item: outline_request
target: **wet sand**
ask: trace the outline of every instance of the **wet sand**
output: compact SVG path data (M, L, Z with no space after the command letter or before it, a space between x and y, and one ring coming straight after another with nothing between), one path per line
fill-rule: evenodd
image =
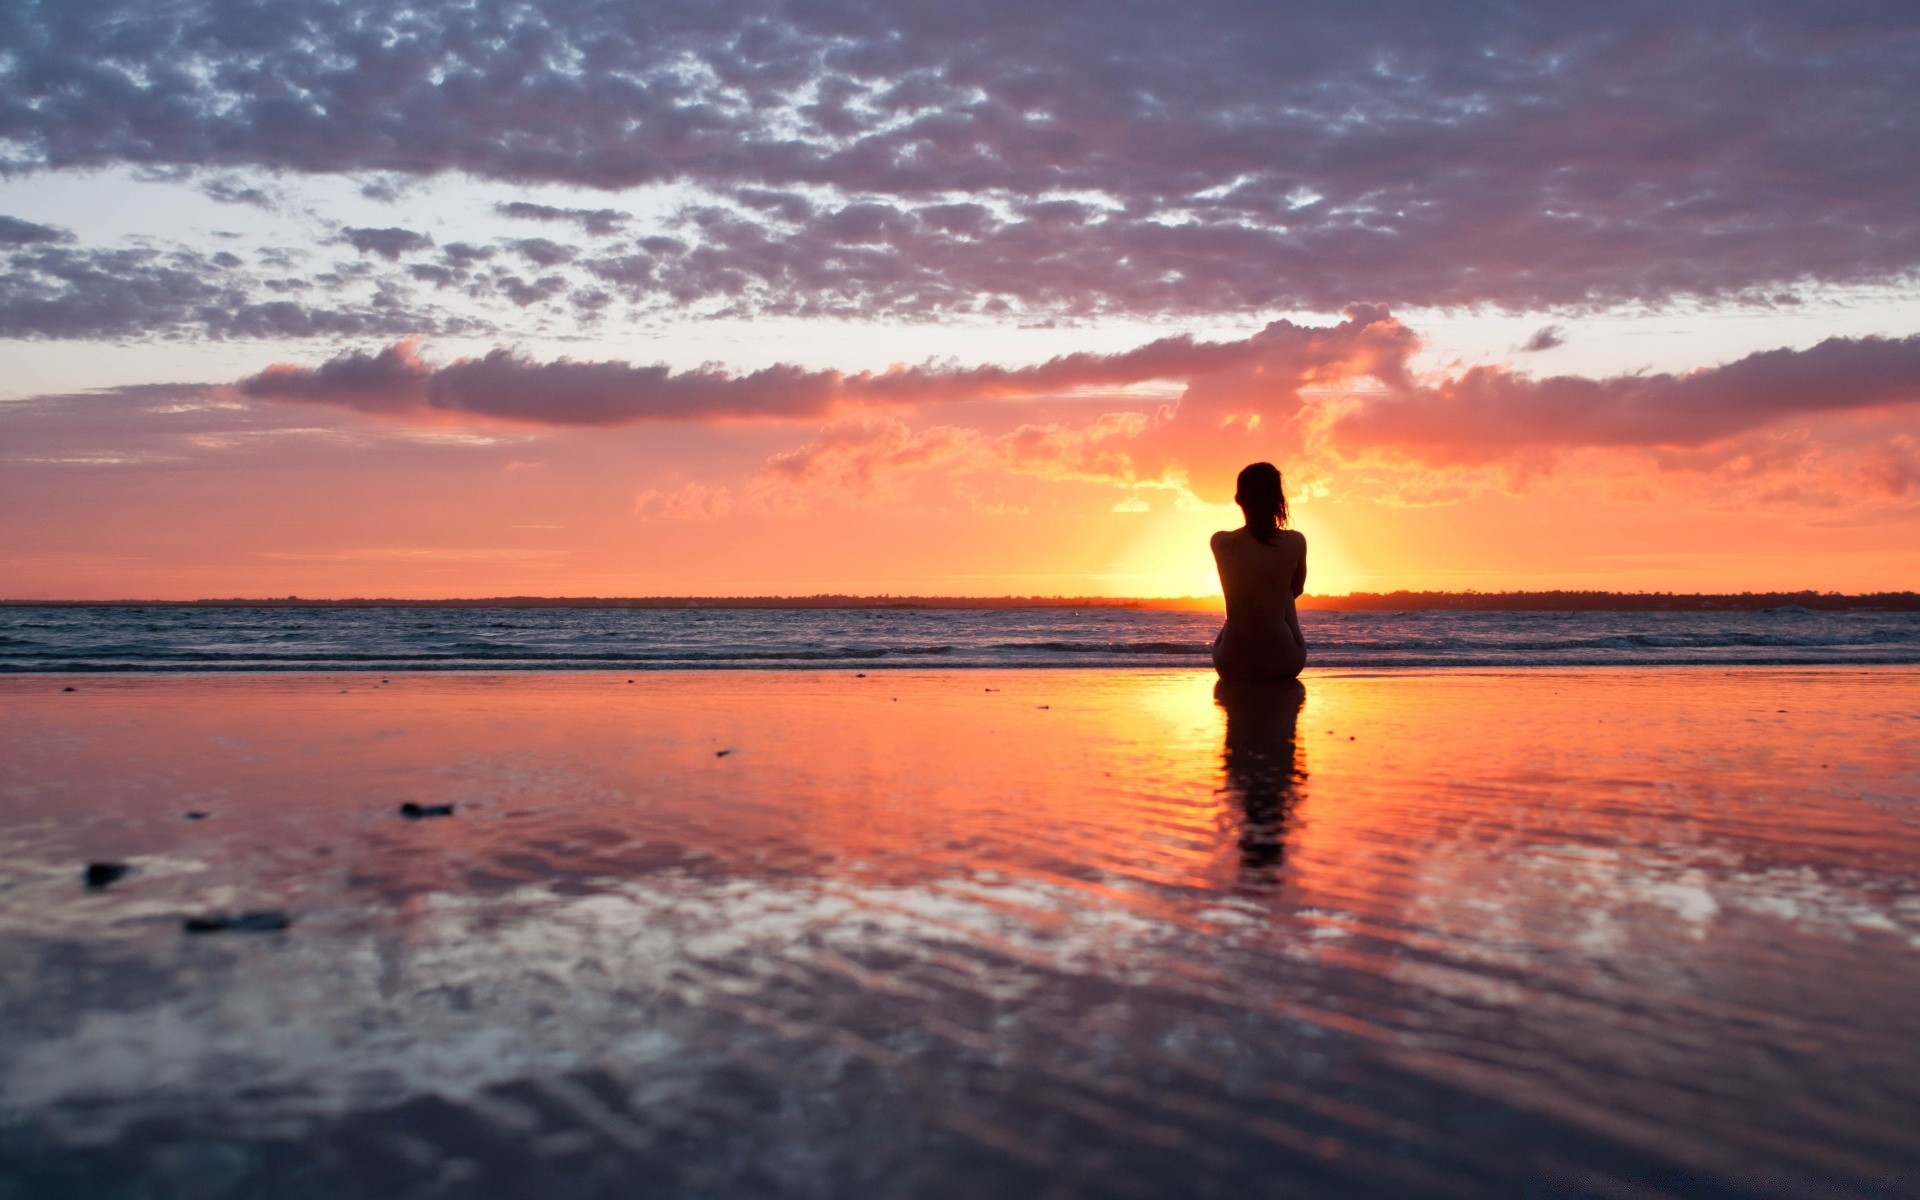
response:
M1877 1195L1920 1194L1920 670L1884 669L1311 672L1302 688L1216 693L1207 674L1137 671L404 675L12 677L0 683L0 1196L528 1196ZM280 911L285 931L186 933L188 916ZM89 890L88 861L124 862L126 877ZM452 816L402 818L405 804L453 806Z

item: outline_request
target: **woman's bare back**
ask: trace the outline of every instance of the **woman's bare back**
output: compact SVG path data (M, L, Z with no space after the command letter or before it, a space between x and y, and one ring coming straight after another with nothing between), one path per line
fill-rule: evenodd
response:
M1279 529L1275 543L1266 545L1245 529L1218 532L1210 539L1226 602L1227 619L1213 645L1213 662L1223 679L1296 678L1305 665L1305 647L1298 621L1295 599L1304 589L1306 574L1306 540L1298 531Z

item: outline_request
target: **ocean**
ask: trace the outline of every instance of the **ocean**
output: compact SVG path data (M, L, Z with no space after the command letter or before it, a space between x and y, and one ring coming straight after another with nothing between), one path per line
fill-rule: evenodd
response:
M815 669L1206 666L1219 614L1102 608L958 610L935 609L193 608L129 607L0 607L0 672ZM1748 612L1303 612L1312 666L1341 668L1838 665L1920 664L1920 612L1815 611L1790 607Z

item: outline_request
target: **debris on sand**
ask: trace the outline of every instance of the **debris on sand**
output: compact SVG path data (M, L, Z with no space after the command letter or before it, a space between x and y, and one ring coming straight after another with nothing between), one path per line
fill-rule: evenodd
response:
M183 819L191 821L198 821L206 819L209 815L206 811L196 810L189 810L183 814Z
M734 753L733 749L730 748L726 749L722 749L715 752L715 758L724 758Z
M290 917L277 910L256 910L233 915L217 913L186 917L183 922L183 928L187 933L236 932L270 932L284 930L291 924Z
M444 804L423 805L413 802L406 802L399 807L399 815L405 818L415 820L432 817L449 817L454 815L454 805L450 803Z
M70 693L79 690L75 687L71 686L63 686L62 692Z
M89 889L103 889L127 875L131 869L125 863L105 861L97 861L88 863L83 873L84 882Z

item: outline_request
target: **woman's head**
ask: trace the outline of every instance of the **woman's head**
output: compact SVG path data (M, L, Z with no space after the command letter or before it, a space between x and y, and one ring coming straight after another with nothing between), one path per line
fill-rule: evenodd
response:
M1244 468L1237 477L1234 501L1243 511L1247 529L1261 542L1271 544L1277 539L1277 530L1287 524L1288 514L1280 471L1270 463L1256 462Z

